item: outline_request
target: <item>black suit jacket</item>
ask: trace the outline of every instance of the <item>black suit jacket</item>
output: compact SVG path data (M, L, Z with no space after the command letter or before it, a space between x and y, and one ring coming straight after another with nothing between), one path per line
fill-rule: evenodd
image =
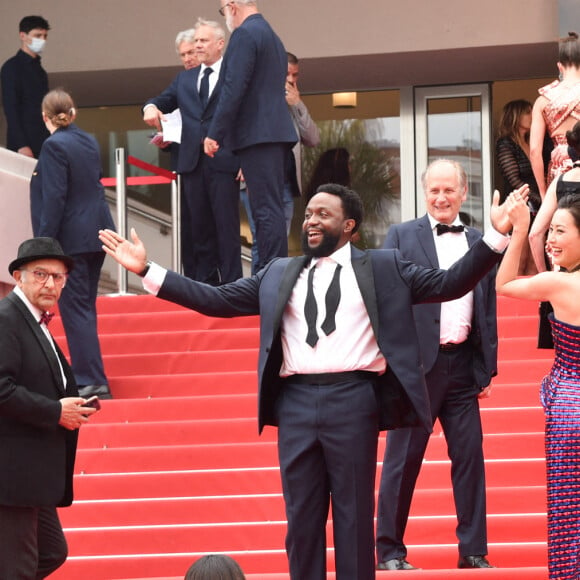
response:
M495 267L475 286L474 293L472 329L470 339L474 354L473 376L474 384L480 388L486 387L497 373L497 347L498 343L496 310ZM404 258L427 267L439 268L439 264L429 217L426 215L418 219L391 226L384 243L384 248L398 248ZM414 317L419 339L422 360L426 372L430 371L438 357L440 337L440 304L423 304L414 306ZM465 233L470 248L481 238L481 233L473 228L467 228Z
M7 506L69 506L73 498L73 473L78 431L68 431L58 424L61 411L60 399L66 396L78 396L73 375L65 358L57 347L62 365L67 378L66 393L56 356L39 324L19 297L12 292L0 302L0 402L0 504Z
M387 372L380 378L379 391L380 429L389 429L403 426L422 425L430 432L432 424L418 340L413 317L412 304L424 302L438 302L459 297L475 286L478 280L498 262L499 255L492 251L482 240L473 245L469 252L449 270L432 269L404 261L397 250L372 250L364 252L352 247L352 264L378 345L388 364ZM304 256L295 258L282 258L273 260L255 276L218 287L214 287L190 280L173 272L168 272L158 296L211 316L227 317L260 314L260 345L258 366L259 380L259 431L266 424L277 425L276 400L284 383L279 375L282 362L281 327L284 311L301 269L308 265L308 259Z
M7 148L14 151L26 146L32 149L34 157L38 157L43 142L50 136L42 118L42 100L49 89L47 72L42 68L40 56L33 57L20 49L16 55L6 61L0 71L2 90L2 102L7 124Z
M203 155L203 140L207 135L209 126L212 120L223 84L223 76L224 66L222 61L219 78L205 107L203 107L197 87L201 66L180 72L169 87L158 96L149 100L144 105L153 104L163 113L169 113L179 107L182 119L182 133L177 162L177 173L186 173L194 171L202 157L209 167L216 171L235 173L239 170L239 160L228 148L228 140L220 144L220 148L213 159Z

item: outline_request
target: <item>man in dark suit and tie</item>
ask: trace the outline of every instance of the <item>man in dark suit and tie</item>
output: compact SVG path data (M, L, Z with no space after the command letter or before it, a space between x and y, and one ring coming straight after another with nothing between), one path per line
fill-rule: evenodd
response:
M337 184L322 185L308 203L303 224L303 257L275 259L255 275L217 288L195 282L147 261L146 250L133 229L131 243L110 230L99 233L105 251L126 268L144 277L144 288L160 297L211 316L260 315L259 384L259 431L266 424L277 426L280 467L288 522L286 545L292 580L324 580L326 576L326 549L325 528L331 500L337 579L371 580L375 578L373 514L378 430L413 425L429 430L432 424L411 305L419 302L449 300L463 295L497 262L500 256L488 243L501 251L508 239L494 230L473 246L467 255L448 270L427 268L403 261L397 250L359 251L349 242L362 223L362 202L355 192ZM504 218L495 222L502 232L510 228ZM496 206L492 213L504 215Z
M488 395L491 378L497 374L497 341L495 268L488 272L471 292L453 302L415 305L413 311L431 410L430 427L439 418L447 443L458 523L456 531L459 542L459 568L491 568L486 558L487 548L485 475L482 445L482 430L478 398ZM448 269L481 239L481 233L473 228L464 228L459 219L460 208L467 195L467 176L460 164L454 161L440 159L430 164L422 178L428 215L390 228L383 248L398 248L403 258L427 267ZM392 431L388 436L379 491L376 548L379 570L409 570L415 568L406 560L407 552L403 539L414 489L430 434L419 426Z
M252 216L255 224L258 262L254 270L258 271L273 258L287 256L288 249L283 202L284 175L288 151L298 140L285 99L285 81L287 73L287 57L283 44L257 9L255 0L221 0L220 13L225 16L228 29L233 32L224 58L225 78L219 101L204 143L205 153L212 157L224 146L224 140L230 139L233 150L239 155L241 167L247 186Z
M171 85L160 95L148 101L144 107L144 119L146 123L159 129L163 114L180 108L182 120L182 133L178 156L177 172L181 175L182 191L181 244L184 274L192 279L216 285L233 281L242 276L239 207L239 160L225 145L212 159L203 154L203 142L214 114L223 82L223 68L222 53L225 43L225 32L217 22L198 19L195 26L194 45L200 66L180 72Z
M57 241L51 238L34 238L20 244L17 257L8 267L16 282L15 290L0 302L0 436L0 576L7 579L36 580L46 577L63 564L67 556L67 546L56 508L71 505L73 497L73 476L78 430L97 409L83 406L88 401L78 396L73 374L63 354L51 337L46 325L51 316L48 311L56 305L74 260L65 255Z

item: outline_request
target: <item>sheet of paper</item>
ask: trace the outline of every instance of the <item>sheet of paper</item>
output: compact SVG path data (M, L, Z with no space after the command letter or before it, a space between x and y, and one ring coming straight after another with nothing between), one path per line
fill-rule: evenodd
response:
M163 140L167 142L171 141L177 143L181 143L182 122L180 110L176 109L175 111L164 115L165 119L161 121L162 126Z

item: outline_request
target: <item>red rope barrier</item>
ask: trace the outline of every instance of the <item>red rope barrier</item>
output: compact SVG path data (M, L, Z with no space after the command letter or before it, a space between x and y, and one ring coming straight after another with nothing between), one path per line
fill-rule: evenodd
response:
M127 185L149 185L166 184L171 183L174 179L169 179L165 177L157 176L135 176L133 177L128 177L126 180ZM110 177L108 178L102 178L100 180L104 187L116 187L117 181L115 177Z
M151 164L145 162L132 156L128 156L126 161L130 164L150 172L157 175L165 177L172 181L176 179L176 174L171 171L167 170Z

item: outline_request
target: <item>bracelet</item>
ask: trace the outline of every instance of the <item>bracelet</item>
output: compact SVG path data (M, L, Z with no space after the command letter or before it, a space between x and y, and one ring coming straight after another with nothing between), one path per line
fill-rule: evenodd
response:
M152 263L151 261L147 261L145 268L140 272L137 275L142 278L146 276L150 269Z

